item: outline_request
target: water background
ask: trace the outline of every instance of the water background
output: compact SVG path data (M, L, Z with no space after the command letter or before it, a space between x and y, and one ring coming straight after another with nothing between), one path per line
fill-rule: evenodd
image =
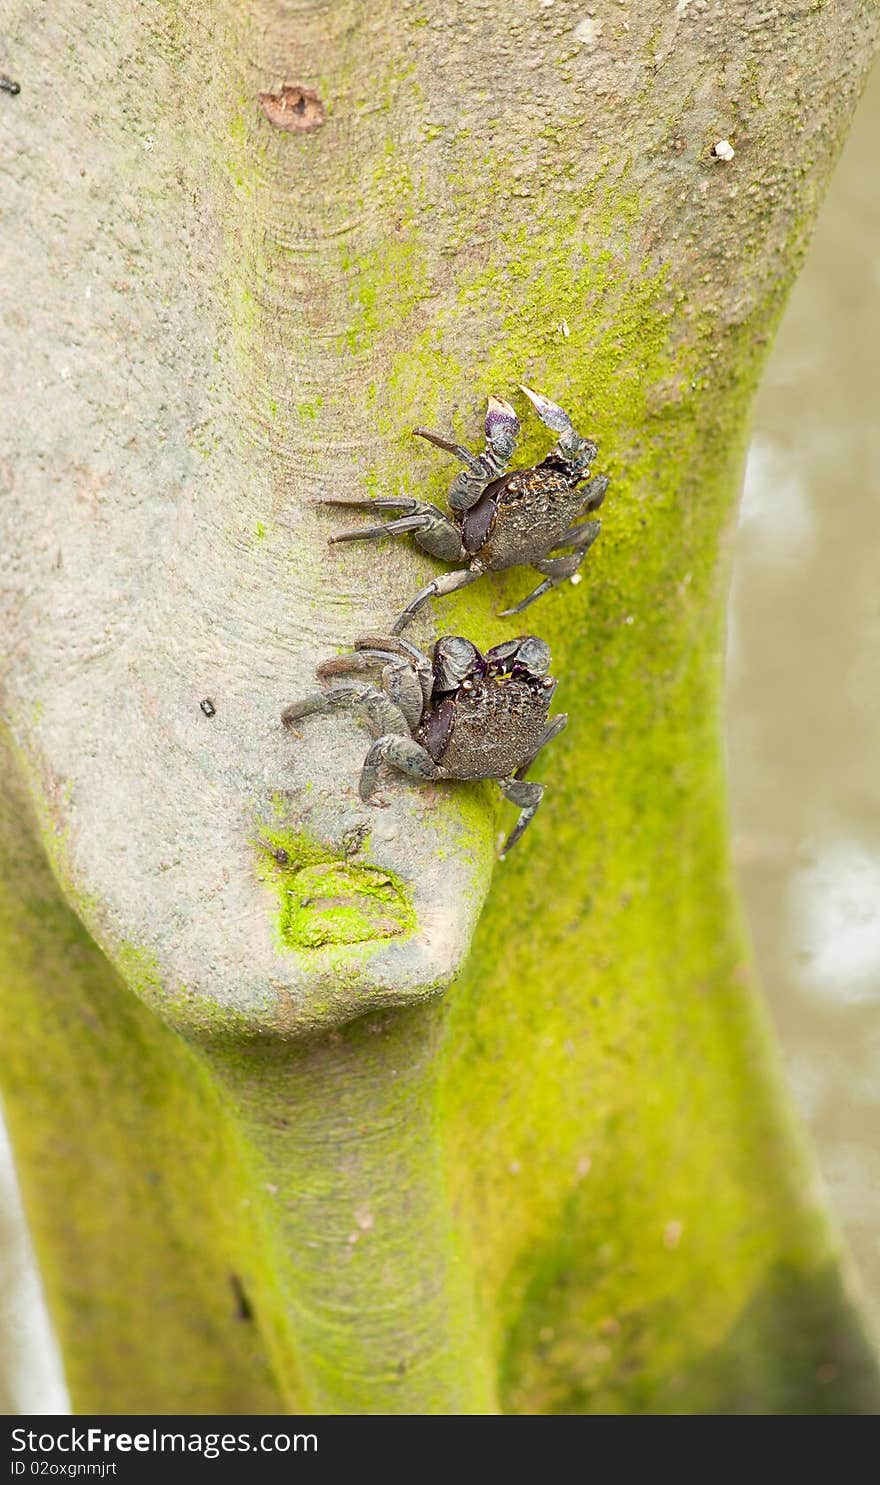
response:
M774 1016L793 1093L813 1135L831 1205L849 1240L874 1332L880 1339L880 173L880 67L875 69L821 214L803 274L795 287L757 399L738 533L730 614L728 668L728 745L735 855L762 983Z

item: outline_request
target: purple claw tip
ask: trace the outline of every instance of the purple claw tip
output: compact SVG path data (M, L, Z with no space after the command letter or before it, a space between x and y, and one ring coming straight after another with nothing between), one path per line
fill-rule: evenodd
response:
M566 432L571 426L571 420L566 412L544 395L533 391L526 386L521 384L520 389L532 403L542 422L554 432Z
M520 389L532 403L535 408L540 412L543 407L550 405L548 399L542 394L535 392L524 384L520 384Z
M485 423L485 428L487 439L494 441L503 436L515 437L518 432L520 425L519 420L512 406L503 400L490 395L488 405Z

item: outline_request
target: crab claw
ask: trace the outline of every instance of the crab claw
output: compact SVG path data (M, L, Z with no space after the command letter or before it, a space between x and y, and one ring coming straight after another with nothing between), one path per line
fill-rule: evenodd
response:
M438 640L434 649L433 663L436 686L439 691L454 690L468 677L478 664L481 658L479 652L473 644L462 636L445 636Z
M532 675L537 677L546 676L549 672L551 660L551 653L548 645L542 640L534 636L527 636L518 641L517 662L528 669Z
M520 422L512 406L504 400L489 396L485 424L485 433L487 441L504 457L509 457L513 450L520 427Z
M542 422L553 431L561 434L572 430L572 424L569 415L561 408L544 395L536 392L521 384L520 389L530 400Z

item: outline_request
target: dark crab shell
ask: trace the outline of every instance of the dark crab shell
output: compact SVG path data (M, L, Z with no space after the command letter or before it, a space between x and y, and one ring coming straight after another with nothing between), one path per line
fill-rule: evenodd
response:
M418 739L446 776L465 779L510 777L535 750L545 728L556 681L546 673L551 659L548 646L532 635L499 644L483 656L473 648L473 664L455 689L442 694L442 686L436 687L434 704L427 711L418 730ZM435 648L435 674L445 675L444 658L448 640L440 640Z
M491 570L498 571L532 562L536 552L550 548L566 533L580 511L584 496L561 464L550 458L534 468L513 471L492 482L474 507L467 512L461 524L462 547L468 556L477 556Z

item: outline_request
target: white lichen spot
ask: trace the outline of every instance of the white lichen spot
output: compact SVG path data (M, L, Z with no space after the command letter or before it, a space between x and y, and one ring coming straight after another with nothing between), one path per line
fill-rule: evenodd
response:
M725 162L729 162L734 159L735 152L729 141L724 138L715 144L712 151L714 157Z
M601 35L603 27L602 21L588 15L580 21L574 29L574 38L583 46L590 48L595 47Z
M678 0L675 13L680 16L685 14L693 0Z
M143 141L143 146L146 152L152 152L155 145L155 138L151 135L147 135Z
M559 329L564 339L568 339L570 336L570 328L566 319L564 318L560 321Z

